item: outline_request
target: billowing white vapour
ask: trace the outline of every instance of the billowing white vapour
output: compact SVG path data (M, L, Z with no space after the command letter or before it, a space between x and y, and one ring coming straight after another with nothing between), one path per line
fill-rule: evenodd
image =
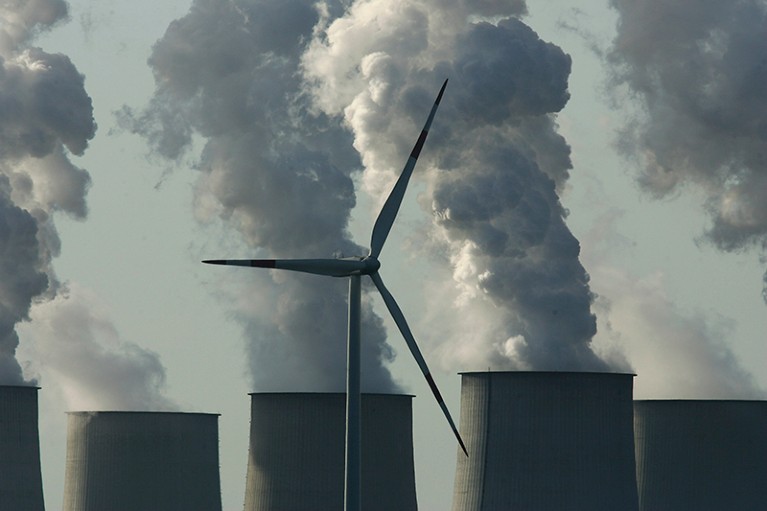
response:
M705 193L705 209L712 220L705 236L719 248L728 252L756 246L767 249L767 63L765 40L767 32L767 4L761 0L737 0L725 2L699 2L690 0L638 1L612 0L611 5L619 14L617 33L608 58L617 85L624 85L641 104L641 114L622 132L621 147L626 153L637 158L642 168L637 180L654 197L666 197L694 188ZM767 280L766 276L764 297L767 301Z
M418 105L428 104L428 97L444 77L451 80L418 175L428 175L425 201L432 209L434 224L430 234L433 247L448 257L458 293L441 290L428 298L455 320L445 331L440 350L452 367L505 369L512 368L595 370L608 366L591 351L590 342L596 331L587 274L579 261L579 244L565 224L566 213L556 194L563 190L571 167L568 144L557 134L554 114L563 108L569 97L567 82L572 60L559 47L543 41L518 18L526 8L522 2L448 2L424 0L376 0L353 3L343 17L329 21L317 33L302 61L317 105L326 114L342 117L353 132L366 169L363 184L375 197L385 197L411 141L404 135L416 132Z
M19 351L20 356L30 361L29 371L40 373L46 387L55 387L50 391L58 394L68 410L176 410L177 405L164 396L165 384L165 369L157 354L121 337L112 323L102 300L91 291L75 283L62 284L54 299L33 306L30 315L31 322L19 328L24 341Z
M60 252L60 241L54 223L54 214L61 212L83 220L87 215L86 193L90 183L90 174L72 164L69 155L82 155L96 130L91 100L84 88L84 79L66 55L48 53L31 45L35 35L67 17L67 4L60 0L23 0L0 3L0 384L22 384L26 378L38 376L61 391L68 406L116 409L144 408L167 409L173 405L160 395L165 373L157 355L119 338L104 313L98 311L99 300L77 286L58 283L51 262ZM20 331L24 342L17 354L25 363L24 375L16 357ZM18 325L25 319L31 319L30 324Z
M59 253L60 245L51 215L58 210L82 219L86 214L85 193L90 180L87 172L74 166L68 159L68 153L82 154L95 132L91 101L83 86L84 80L67 56L50 54L28 44L33 36L66 16L65 2L50 0L34 0L25 2L4 2L0 8L0 138L0 384L23 384L23 377L14 353L18 344L16 324L27 318L32 301L38 296L55 294L57 283L51 267L51 259Z
M172 23L149 59L158 85L151 105L140 113L126 108L120 115L125 125L145 136L160 154L176 159L190 147L195 133L204 138L197 189L198 214L206 218L218 216L237 228L248 246L260 249L264 257L324 257L331 253L363 253L350 242L346 228L355 199L352 177L364 164L363 187L382 201L404 163L436 91L446 77L451 81L417 174L427 176L427 199L434 214L428 245L445 254L456 282L429 299L449 301L443 348L449 365L467 368L601 369L607 367L589 347L596 330L587 275L579 261L579 245L564 223L566 214L556 194L564 188L570 167L569 147L557 133L554 114L566 104L570 57L557 47L543 41L517 17L525 13L524 2L380 0L349 2L195 0L188 15ZM272 275L281 285L272 287L265 276L249 275L250 287L240 316L252 338L248 351L256 387L342 389L345 289L312 277ZM393 386L384 365L391 356L378 318L368 310L364 344L369 350L363 374L379 389Z
M140 114L127 109L120 113L124 124L146 136L157 152L174 159L190 148L193 133L203 137L205 144L199 162L196 192L197 213L203 221L219 217L235 228L248 248L242 257L327 257L337 253L349 255L364 254L364 249L351 242L347 227L356 199L352 176L362 168L348 132L337 120L311 110L301 74L301 58L321 17L313 2L256 0L242 1L196 0L186 16L173 22L162 39L155 44L150 61L158 87L149 107ZM280 275L237 269L208 268L212 280L227 279L233 270L244 283L242 305L233 306L249 340L247 347L251 376L256 390L343 390L345 382L346 302L346 279L332 280L304 275ZM363 316L363 389L386 391L397 389L385 365L392 357L381 321L366 304ZM236 253L210 252L205 257L239 257Z

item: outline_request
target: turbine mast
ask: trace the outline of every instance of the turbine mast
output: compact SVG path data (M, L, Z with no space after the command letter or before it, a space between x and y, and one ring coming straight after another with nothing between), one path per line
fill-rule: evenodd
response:
M351 275L349 279L348 313L347 356L346 430L345 495L345 511L360 511L361 507L361 425L360 354L361 320L361 275Z

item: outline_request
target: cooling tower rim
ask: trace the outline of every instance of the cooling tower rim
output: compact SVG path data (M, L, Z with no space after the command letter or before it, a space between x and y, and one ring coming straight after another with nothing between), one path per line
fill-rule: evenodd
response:
M527 370L495 371L465 371L457 373L460 375L482 375L486 374L493 375L597 375L620 376L626 376L637 377L636 373L635 373L600 371L567 371L545 370L541 371Z
M79 415L93 416L98 415L143 415L166 416L178 415L181 416L221 416L221 413L189 412L161 411L120 411L101 410L97 411L67 411L66 414L78 416Z
M681 399L672 398L668 399L633 399L634 403L665 403L669 404L680 403L698 403L702 404L707 403L717 404L732 403L760 403L767 404L767 400L763 399L739 399L735 398L723 399L707 399L703 398L699 399L691 399L683 398Z
M338 395L345 396L346 392L303 392L299 391L293 392L279 392L269 391L267 392L252 392L247 394L250 396L340 396ZM362 392L362 396L385 396L403 398L408 398L412 399L416 396L411 394L391 393L380 393L375 392L371 393L366 392Z

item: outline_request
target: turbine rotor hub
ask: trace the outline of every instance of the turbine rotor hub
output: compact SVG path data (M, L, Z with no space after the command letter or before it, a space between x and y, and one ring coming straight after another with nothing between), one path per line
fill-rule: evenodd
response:
M362 261L365 267L361 270L360 274L370 275L376 273L379 269L381 265L379 261L376 257L370 256L366 256Z

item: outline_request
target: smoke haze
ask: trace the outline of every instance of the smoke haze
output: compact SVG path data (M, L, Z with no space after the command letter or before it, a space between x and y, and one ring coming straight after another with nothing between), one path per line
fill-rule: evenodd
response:
M54 381L57 392L61 393L68 410L110 410L119 411L152 410L176 410L177 406L164 396L165 386L165 370L157 354L143 348L136 344L122 339L109 318L109 312L95 293L76 284L68 284L60 289L56 297L32 308L31 323L20 328L25 342L18 352L31 362L28 371L41 373L48 382Z
M445 362L463 368L606 369L588 345L596 330L586 272L578 260L579 244L567 228L557 192L563 190L570 171L569 147L556 131L555 113L566 104L570 57L557 47L543 41L516 17L526 12L522 2L504 4L397 1L337 3L196 0L187 16L173 22L149 58L157 86L149 106L139 112L127 107L117 114L123 126L144 136L157 153L173 160L192 150L194 134L203 136L196 193L196 215L203 221L220 218L236 229L251 252L238 257L320 257L366 253L351 241L346 227L356 202L353 178L364 168L362 187L381 204L403 165L441 81L448 76L452 82L417 173L425 175L434 223L429 236L435 252L447 252L456 285L450 290L455 317L477 308L492 325L481 338L452 334L442 350L467 354L460 344L472 344L471 356ZM246 332L252 379L258 390L293 389L340 390L343 386L346 285L325 279L276 274L245 276L251 283L230 300ZM383 391L396 388L385 366L393 358L380 319L368 308L365 314L366 386ZM486 17L497 22L466 22Z
M28 318L32 301L43 296L53 297L58 285L50 262L60 251L60 242L52 218L54 212L61 211L76 218L84 218L86 209L84 197L90 181L88 174L71 163L67 154L81 155L95 132L91 101L84 89L84 80L67 56L51 54L29 45L35 34L45 30L66 17L66 4L56 1L37 0L30 2L5 2L0 10L0 149L0 384L19 384L25 382L15 354L19 341L15 325Z
M356 198L352 177L361 170L349 133L334 119L310 110L300 73L301 57L321 16L312 3L300 1L262 1L232 2L197 0L186 16L173 22L162 39L155 44L150 61L158 87L149 107L139 113L127 108L118 114L123 125L145 136L158 154L174 159L191 149L192 134L200 135L205 141L197 169L196 216L205 223L219 218L235 229L249 251L239 257L329 257L334 254L361 255L367 250L351 242L347 227ZM244 271L239 296L233 296L233 313L245 330L251 378L256 390L296 390L339 391L345 387L346 296L348 287L345 280ZM366 302L363 306L363 389L382 391L398 389L385 366L394 356L386 343L382 323ZM223 275L221 268L210 268L211 274ZM231 254L208 254L212 257L238 257ZM326 7L328 17L340 4Z
M86 194L91 182L88 172L71 163L70 155L82 156L96 130L91 99L84 88L84 77L66 55L47 52L33 45L34 37L68 18L66 2L51 0L33 0L21 2L3 2L0 8L0 384L35 384L37 376L58 388L69 406L114 409L168 408L173 406L160 395L165 374L157 356L133 344L120 341L104 312L98 312L98 298L83 291L75 284L61 284L55 274L51 261L60 254L62 244L53 219L58 212L83 221L87 215ZM23 332L24 345L19 348L19 331ZM24 360L24 371L18 360Z
M591 370L608 368L589 348L596 326L587 274L578 259L579 245L565 224L566 213L556 194L564 189L571 167L568 144L557 134L555 115L568 101L567 79L570 72L571 58L556 46L541 40L534 31L516 17L524 13L524 3L497 5L490 13L488 4L396 1L354 2L345 15L318 32L303 61L318 106L329 115L342 116L352 130L365 167L363 186L382 203L402 165L402 156L413 142L403 134L417 133L419 105L426 105L441 80L449 76L450 85L416 175L426 176L427 195L421 199L433 213L433 226L428 233L434 253L444 255L451 267L455 286L429 295L431 304L449 311L439 356L448 367L465 369L509 368ZM468 332L465 324L480 316L485 327ZM476 21L485 16L497 21Z
M203 222L218 217L237 229L256 256L303 257L364 253L351 242L346 228L356 201L353 178L380 206L397 176L439 83L449 77L450 85L416 175L425 189L420 201L433 215L421 252L450 272L453 282L431 294L429 317L444 319L438 342L428 347L449 368L605 370L628 368L627 363L603 361L591 347L597 328L588 276L579 259L580 245L565 224L567 213L560 201L571 171L570 147L558 132L556 115L569 100L570 57L558 47L543 40L520 19L527 13L525 3L399 1L333 2L221 2L195 1L189 14L171 25L150 59L158 87L149 108L120 112L124 125L144 135L158 153L174 160L192 149L194 134L204 138L197 189L197 215ZM759 227L761 182L759 122L761 88L747 87L761 67L753 59L763 18L755 3L739 2L703 10L699 16L683 16L686 7L661 3L667 14L659 18L644 5L612 2L621 15L618 35L609 57L616 72L614 83L623 83L646 100L647 112L622 132L622 148L647 162L639 182L655 196L672 194L683 182L697 183L710 192L706 207L716 215L708 236L719 247L730 251L763 242L763 227ZM282 387L341 388L343 327L345 288L309 276L252 276L260 298L253 298L249 286L234 298L236 313L248 334L251 371L257 389L274 380ZM366 372L385 387L393 385L385 367L391 357L379 319L368 310L373 349ZM680 20L675 30L659 28L657 20ZM736 36L732 29L745 21L748 29ZM677 62L690 62L691 72L680 72ZM741 104L727 100L744 91ZM746 107L745 99L754 97L756 108ZM747 121L735 130L735 119Z
M618 31L608 56L614 85L639 101L640 110L621 135L620 148L641 165L638 181L644 190L653 197L669 197L692 190L702 191L705 200L703 207L712 220L704 237L722 251L735 251L754 247L761 248L763 257L767 246L767 89L767 54L764 49L767 30L767 4L759 0L740 0L729 2L658 1L642 2L614 0L610 3L619 15ZM763 296L767 301L767 286Z
M590 224L590 229L582 238L585 247L583 258L593 277L593 287L598 295L594 308L598 316L599 333L595 339L595 347L604 358L612 360L628 359L636 375L633 395L639 399L764 399L767 395L739 357L731 342L738 327L734 321L713 311L682 306L669 292L669 276L658 270L648 274L635 275L629 262L636 249L633 240L624 237L618 226L625 212L614 206ZM590 204L606 201L605 191L596 186L583 192Z

